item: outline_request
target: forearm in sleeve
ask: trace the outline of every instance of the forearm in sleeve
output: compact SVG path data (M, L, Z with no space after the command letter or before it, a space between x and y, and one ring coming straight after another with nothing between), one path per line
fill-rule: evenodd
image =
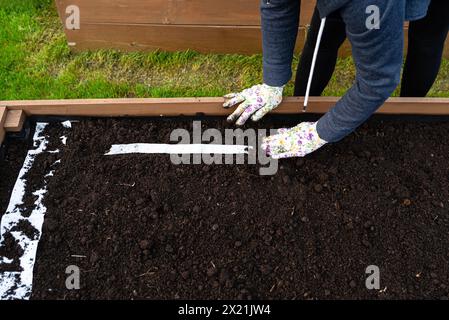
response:
M403 1L378 0L377 4L380 8L381 16L379 29L368 29L365 23L365 9L372 2L369 0L352 1L340 11L347 27L347 34L352 46L353 57L356 69L356 80L352 87L333 108L318 121L317 130L320 137L329 142L336 142L343 138L354 130L370 117L388 98L394 91L399 82L402 64L404 31L403 27L405 14L404 12L405 6Z
M292 75L291 65L292 65L293 56L299 25L300 6L301 0L261 0L261 16L263 51L263 65L264 81L267 85L274 86L283 86L291 79Z

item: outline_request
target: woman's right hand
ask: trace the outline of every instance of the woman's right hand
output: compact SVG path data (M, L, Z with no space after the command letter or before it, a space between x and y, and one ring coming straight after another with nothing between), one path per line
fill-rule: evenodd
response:
M236 125L240 126L245 124L249 117L254 121L258 121L269 112L279 106L282 101L283 96L283 87L272 87L265 84L259 84L261 85L256 85L239 93L233 93L223 96L226 100L222 107L228 108L240 103L236 110L227 118L228 122L232 122L236 121Z

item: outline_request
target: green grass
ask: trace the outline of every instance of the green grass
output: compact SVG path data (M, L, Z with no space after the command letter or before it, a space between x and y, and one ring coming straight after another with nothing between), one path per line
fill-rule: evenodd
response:
M262 76L261 55L250 56L232 55L200 54L192 51L172 53L161 52L143 53L122 53L112 50L104 50L74 54L69 51L63 30L52 0L0 0L0 67L0 100L90 98L143 97L219 96L232 91L237 91L261 82ZM340 96L350 87L354 78L354 67L350 58L339 59L335 74L324 94L330 96ZM444 60L440 74L429 96L449 97L449 60ZM291 95L293 91L293 83L289 82L285 95ZM296 55L293 68L295 71L298 60Z

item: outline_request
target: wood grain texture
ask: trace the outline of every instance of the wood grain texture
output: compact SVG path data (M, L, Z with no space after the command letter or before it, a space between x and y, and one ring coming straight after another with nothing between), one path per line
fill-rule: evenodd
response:
M50 100L15 101L1 101L0 103L7 106L9 110L22 110L29 116L45 115L64 116L88 116L105 117L144 116L188 116L201 114L215 116L226 116L234 109L224 109L222 105L225 99L216 97L209 98L154 98L126 99ZM390 98L376 113L385 114L438 115L449 115L449 98ZM341 98L335 97L311 97L307 113L325 113ZM302 113L303 97L287 97L279 107L272 112L276 114L293 114Z
M158 49L168 51L181 51L189 49L204 53L231 53L248 54L261 53L261 36L260 25L259 0L237 0L231 1L211 0L207 2L202 0L62 0L56 0L59 15L64 25L66 17L66 7L70 5L77 5L80 9L81 28L77 30L69 30L65 28L68 43L72 50L77 51L112 48L127 51L152 51ZM316 1L303 1L301 13L301 28L297 39L296 52L300 52L303 48L306 32L305 25L309 25ZM339 52L340 56L351 56L351 48L347 40ZM444 53L445 57L449 58L449 41L446 41Z
M262 51L261 34L261 27L247 26L196 26L132 25L92 24L86 24L79 30L66 30L67 36L70 42L76 44L72 47L77 51L104 48L113 48L128 51L149 51L159 49L167 51L177 51L189 49L204 53L230 53L251 54ZM306 35L306 29L300 28L297 39L297 49L301 51Z
M6 133L4 129L4 124L6 120L7 114L7 110L6 106L2 105L0 105L0 145L3 143L5 136Z
M260 0L235 0L229 2L218 0L150 0L55 0L60 17L65 27L66 8L71 5L79 6L80 12L81 29L77 30L65 29L66 34L69 45L74 51L111 48L126 51L151 51L159 49L166 51L181 51L189 49L204 53L227 53L250 54L262 52L260 21ZM301 13L301 21L309 23L316 1L303 1ZM307 28L303 27L299 31L297 42L297 51L302 50Z
M194 26L136 25L132 24L126 25L104 24L87 24L80 30L66 30L67 37L70 41L72 49L76 52L95 49L106 49L111 48L126 51L152 51L158 49L168 51L181 51L189 49L204 53L224 53L253 54L262 52L261 27L245 26ZM298 32L295 50L299 54L303 49L307 34L307 28L301 27ZM352 54L350 42L346 40L339 51L339 56L346 57ZM446 41L444 55L449 58L449 41ZM408 42L408 28L405 28L405 50L407 50Z
M68 6L73 5L79 6L82 24L88 23L143 24L200 25L246 26L260 26L260 12L259 8L261 0L234 0L230 1L214 0L55 0L61 16L65 16L65 11ZM309 23L316 1L302 1L301 20L303 25Z
M26 116L25 112L22 110L8 110L7 113L5 122L3 127L6 132L19 132L22 130L24 122L25 122Z

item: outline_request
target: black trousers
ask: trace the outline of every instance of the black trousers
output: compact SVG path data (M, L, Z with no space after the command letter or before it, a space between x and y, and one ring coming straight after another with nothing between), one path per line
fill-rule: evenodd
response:
M410 22L408 40L408 52L404 68L401 89L401 97L425 97L435 81L439 71L445 42L449 28L449 0L432 0L426 17L416 21ZM320 96L330 81L335 68L339 49L346 38L345 26L338 11L328 16L322 38L310 92L311 96ZM317 8L315 8L307 38L298 67L296 76L294 96L305 96L312 59L321 22Z

